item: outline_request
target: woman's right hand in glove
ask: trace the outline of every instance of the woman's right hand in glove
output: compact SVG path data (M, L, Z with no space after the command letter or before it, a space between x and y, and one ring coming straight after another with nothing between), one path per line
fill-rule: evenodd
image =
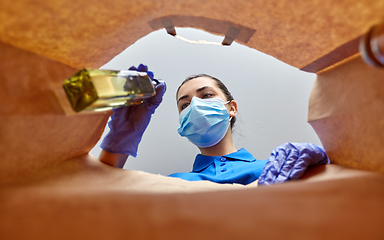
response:
M166 90L166 86L164 82L160 82L155 86L156 93L153 97L145 99L142 104L118 108L113 110L113 114L110 121L108 123L110 130L104 139L101 144L101 148L109 153L102 153L99 158L102 161L110 165L113 165L102 160L104 158L109 156L112 154L118 154L115 156L121 156L118 158L125 158L124 163L128 155L136 157L137 155L137 150L143 134L149 123L152 115L161 102L164 94ZM147 66L140 64L137 69L130 68L130 70L136 70L142 72L148 72ZM147 73L153 79L153 73Z

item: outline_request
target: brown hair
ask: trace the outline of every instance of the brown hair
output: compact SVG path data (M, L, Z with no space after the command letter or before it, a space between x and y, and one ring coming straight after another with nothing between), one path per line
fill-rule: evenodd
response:
M233 97L232 95L227 88L223 83L223 82L216 78L207 74L195 74L197 75L192 75L186 78L181 84L178 88L176 94L176 98L180 88L187 82L193 79L201 77L206 77L211 79L215 81L219 89L223 92L226 97L227 101L231 101L235 99ZM231 129L232 129L234 124L236 121L236 117L233 117L231 120Z

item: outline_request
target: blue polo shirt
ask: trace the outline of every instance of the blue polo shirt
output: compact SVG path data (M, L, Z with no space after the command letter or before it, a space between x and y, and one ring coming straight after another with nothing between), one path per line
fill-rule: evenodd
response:
M253 157L251 153L242 148L236 152L222 156L209 156L198 154L195 159L192 172L176 173L169 175L171 177L175 177L191 181L207 180L218 183L236 183L246 185L253 182L258 179L264 168L264 167L268 160L258 160Z

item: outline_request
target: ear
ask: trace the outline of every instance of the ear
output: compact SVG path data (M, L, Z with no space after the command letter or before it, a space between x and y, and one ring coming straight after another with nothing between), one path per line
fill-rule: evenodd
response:
M229 111L229 116L233 118L234 117L236 117L238 108L237 107L237 102L234 100L232 100L229 104L228 102L229 108L228 113Z

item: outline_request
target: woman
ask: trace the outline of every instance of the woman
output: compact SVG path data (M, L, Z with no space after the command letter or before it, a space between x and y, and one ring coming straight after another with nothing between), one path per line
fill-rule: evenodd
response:
M201 154L197 155L194 163L192 172L188 173L179 173L171 174L170 176L194 181L201 180L207 180L219 183L238 183L246 185L253 182L258 179L266 164L267 160L257 160L248 152L244 149L237 150L233 141L232 134L232 127L236 120L237 108L237 104L233 97L224 84L218 79L205 74L188 77L179 87L177 93L177 104L180 117L180 126L177 130L181 136L186 137L195 145L200 149Z
M312 144L306 144L288 143L278 147L272 153L270 158L266 160L257 160L248 152L244 149L237 150L233 141L231 128L236 120L237 104L224 84L217 78L204 74L189 77L179 87L177 93L177 104L180 117L180 124L178 131L181 136L186 137L201 150L197 156L194 163L192 172L171 174L170 177L177 177L192 181L207 180L219 183L232 183L249 184L261 177L259 183L270 184L300 178L308 166L320 165L328 162L328 158L321 148ZM102 152L99 158L104 163L117 167L123 167L128 155L136 156L138 145L154 111L161 102L165 89L165 84L161 83L155 87L157 94L140 105L116 109L109 124L110 131L101 144ZM141 65L137 68L130 69L148 73L147 66ZM147 75L153 76L153 72Z

